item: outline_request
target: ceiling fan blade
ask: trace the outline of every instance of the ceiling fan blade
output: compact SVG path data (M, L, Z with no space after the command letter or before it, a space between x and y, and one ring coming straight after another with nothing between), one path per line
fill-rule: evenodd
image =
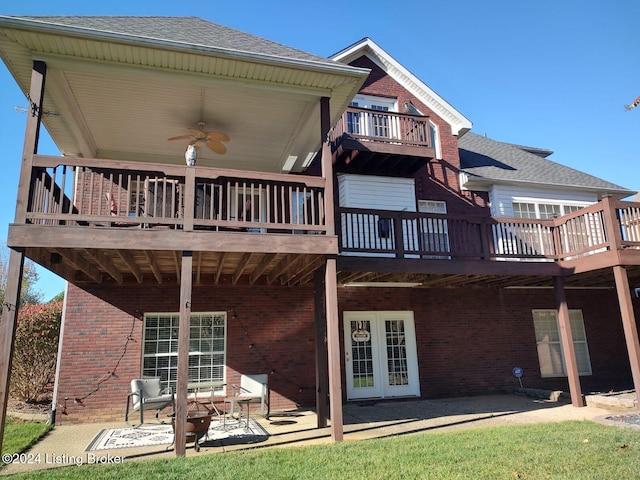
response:
M196 137L206 137L207 133L202 130L197 129L193 128L188 128L189 131L193 133L191 134Z
M226 148L222 143L214 141L210 141L206 143L207 147L213 151L218 154L222 154L226 153L227 149Z
M229 141L230 139L228 135L224 133L220 132L207 132L211 140L217 142Z
M176 140L187 139L192 137L192 135L183 135L181 136L177 136L168 138L168 140Z

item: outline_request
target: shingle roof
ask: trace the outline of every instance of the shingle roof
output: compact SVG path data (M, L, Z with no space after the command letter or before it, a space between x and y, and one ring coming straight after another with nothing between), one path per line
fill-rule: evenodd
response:
M494 183L526 183L541 186L554 186L593 190L603 192L631 195L636 192L575 169L559 164L541 156L531 153L531 147L523 147L516 145L497 141L469 132L458 140L461 167L465 172L486 181L490 181Z
M328 65L339 65L337 62L271 41L257 36L207 21L197 17L131 16L8 16L8 18L22 19L42 23L48 26L56 25L92 34L100 33L113 34L140 39L142 38L182 44L186 46L197 46L283 58L302 61L310 61Z

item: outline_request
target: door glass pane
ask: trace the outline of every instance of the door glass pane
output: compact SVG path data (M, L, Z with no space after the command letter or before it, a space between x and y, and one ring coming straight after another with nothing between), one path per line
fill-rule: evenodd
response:
M371 337L371 322L367 320L363 321L351 321L351 340L352 358L353 376L352 380L354 388L359 388L374 387L373 357Z
M386 320L385 324L387 359L389 382L389 386L408 385L409 383L407 361L404 320Z

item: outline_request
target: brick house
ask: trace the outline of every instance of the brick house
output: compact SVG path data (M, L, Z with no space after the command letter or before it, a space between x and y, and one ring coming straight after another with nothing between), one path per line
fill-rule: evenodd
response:
M185 412L188 383L215 381L234 384L241 374L268 373L272 410L316 405L319 427L330 417L333 440L342 440L342 402L364 399L429 398L512 391L518 384L513 368L521 367L527 387L569 389L575 406L583 405L582 390L639 386L640 360L631 286L638 278L640 204L619 201L635 192L550 161L548 150L499 142L471 133L472 122L368 38L326 59L195 18L133 17L4 17L0 17L0 56L31 101L15 220L9 229L10 267L1 331L0 390L4 413L18 288L24 256L68 280L53 408L57 424L122 419L131 378L157 375L177 392L178 419ZM42 120L64 156L37 156L37 135ZM198 146L196 166L184 165L186 144Z

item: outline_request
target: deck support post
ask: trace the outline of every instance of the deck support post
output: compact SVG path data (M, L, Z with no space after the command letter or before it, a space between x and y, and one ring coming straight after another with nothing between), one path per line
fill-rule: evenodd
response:
M331 430L331 437L334 442L341 442L343 439L343 422L342 399L339 336L339 324L337 298L337 282L336 259L331 258L327 260L325 277L326 289L327 338L328 363L329 373L329 387Z
M315 344L316 366L316 401L317 423L317 428L325 428L328 424L327 397L328 399L328 367L327 344L326 302L325 287L325 264L314 272L315 310Z
M10 381L12 359L13 355L15 334L18 316L18 308L20 296L24 261L24 253L20 251L11 250L10 253L4 301L2 305L2 317L0 327L0 452L2 452L2 448Z
M191 251L182 251L182 262L180 282L180 312L178 334L178 350L177 373L176 400L175 402L176 408L174 420L175 421L174 438L176 456L185 456L186 450L187 397L188 372L189 360L189 343L191 308L192 286L192 274L193 260Z
M341 442L343 438L343 422L341 376L341 364L339 338L339 325L337 291L337 262L335 258L327 258L325 270L325 301L327 324L327 344L328 366L329 395L330 403L329 410L331 422L331 434L333 442ZM335 213L332 154L329 139L329 133L331 128L330 109L330 97L321 97L320 102L320 119L322 148L321 153L322 176L326 180L325 191L325 218L326 234L330 236L335 235Z
M632 303L627 271L623 266L614 266L613 270L625 337L636 397L637 405L640 405L640 346L636 321Z
M2 323L0 327L0 452L2 452L2 446L4 435L4 428L8 398L15 334L16 329L25 256L24 252L12 249L10 253L6 282L4 302L2 306ZM45 82L47 66L43 61L34 61L31 78L29 98L30 103L25 131L14 223L25 223L28 204L30 196L33 156L37 153L40 127L42 118Z
M557 275L554 279L554 288L556 305L562 346L566 371L569 385L571 399L573 407L584 407L585 403L582 393L578 371L574 344L571 330L569 312L564 285L564 279Z

